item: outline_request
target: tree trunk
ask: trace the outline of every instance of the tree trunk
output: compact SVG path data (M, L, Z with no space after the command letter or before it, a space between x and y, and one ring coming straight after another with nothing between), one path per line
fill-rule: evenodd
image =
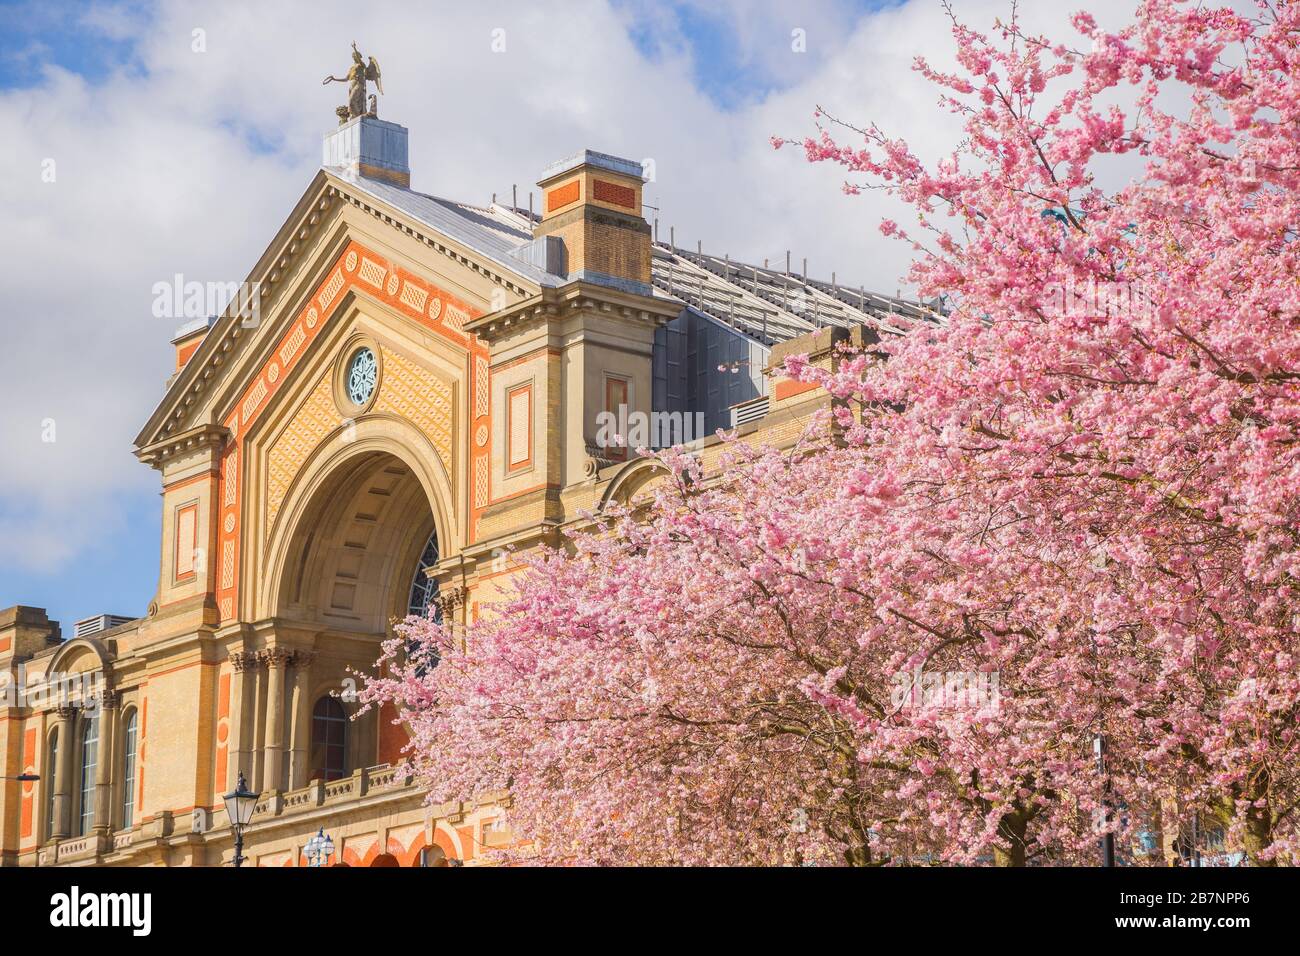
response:
M1247 814L1244 838L1244 850L1251 864L1258 867L1273 867L1277 865L1275 859L1261 859L1259 854L1273 842L1270 809L1266 806L1262 808L1252 807Z
M847 848L844 852L844 857L849 867L868 867L872 865L872 857L870 847L866 845L860 845Z
M1026 836L1028 820L1022 812L1003 815L998 828L998 834L1008 845L994 845L994 865L1000 867L1022 867L1026 865Z

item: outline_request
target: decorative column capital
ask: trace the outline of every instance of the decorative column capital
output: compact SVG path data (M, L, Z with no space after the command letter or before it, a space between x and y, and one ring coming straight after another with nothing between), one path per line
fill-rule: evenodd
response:
M289 648L281 646L274 646L265 649L258 654L259 659L263 665L269 668L277 667L281 668L285 667L293 660L294 652Z
M298 649L292 652L292 657L291 664L298 668L305 668L311 665L317 657L316 651Z
M255 669L260 663L259 656L256 652L248 651L236 651L229 654L229 659L235 672L240 673L246 671Z
M73 720L81 708L75 704L69 703L64 703L59 705L55 708L55 712L61 720Z
M443 614L448 615L465 604L468 592L467 587L457 585L440 590L434 600Z

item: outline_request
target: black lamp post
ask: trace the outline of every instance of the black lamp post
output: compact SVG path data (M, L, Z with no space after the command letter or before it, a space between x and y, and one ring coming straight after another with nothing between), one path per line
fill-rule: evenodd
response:
M224 796L224 800L230 824L235 834L235 854L232 862L236 868L240 867L245 859L242 854L244 828L248 826L257 804L260 794L249 790L242 769L238 774L236 789Z

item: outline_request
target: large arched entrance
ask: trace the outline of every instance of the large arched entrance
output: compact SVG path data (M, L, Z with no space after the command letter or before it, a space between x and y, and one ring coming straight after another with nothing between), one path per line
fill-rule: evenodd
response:
M437 587L423 571L439 559L442 524L415 455L410 464L390 446L359 441L310 463L290 497L290 517L273 549L277 571L268 592L275 643L283 646L291 697L286 767L267 763L265 784L297 788L313 780L337 781L363 768L396 762L407 739L391 708L360 713L357 675L372 672L383 640L393 636L393 624L411 613L432 610Z
M377 451L358 455L341 463L314 493L288 540L276 603L278 618L349 634L387 636L392 621L429 608L436 591L422 570L437 561L440 549L435 518L425 490L411 468L391 453Z

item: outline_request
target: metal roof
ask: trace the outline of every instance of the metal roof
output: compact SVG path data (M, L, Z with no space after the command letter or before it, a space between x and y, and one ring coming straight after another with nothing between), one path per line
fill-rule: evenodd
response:
M882 334L901 334L919 322L940 322L942 312L930 305L778 270L656 242L652 249L652 286L656 296L677 300L767 347L830 326L866 325ZM494 203L480 206L440 198L330 167L328 171L520 276L546 288L564 285L566 277L548 272L517 254L533 240L533 227L541 218L531 211Z

